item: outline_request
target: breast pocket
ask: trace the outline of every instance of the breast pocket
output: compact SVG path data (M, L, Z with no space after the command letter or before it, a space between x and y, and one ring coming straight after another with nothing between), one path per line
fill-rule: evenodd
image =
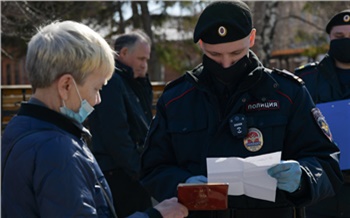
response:
M259 153L264 153L272 151L279 151L283 149L286 128L288 120L286 116L280 115L272 115L274 116L268 115L270 116L255 116L248 118L253 121L248 125L248 132L255 131L256 135L262 139L258 139L263 143L261 149L259 149ZM261 134L261 136L258 135ZM247 142L244 143L247 144Z
M191 117L181 116L181 119L179 118L172 119L168 124L168 131L171 136L171 142L174 150L177 156L184 160L190 160L199 161L201 152L203 148L207 147L206 143L208 143L209 137L208 139L207 126L207 118L199 117Z

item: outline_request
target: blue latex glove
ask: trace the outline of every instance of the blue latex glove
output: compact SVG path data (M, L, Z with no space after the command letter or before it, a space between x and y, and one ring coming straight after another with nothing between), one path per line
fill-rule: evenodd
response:
M282 190L284 190L291 193L297 190L299 187L301 180L302 171L298 162L293 160L289 160L287 161L282 161L277 165L273 167L272 167L267 171L270 176L276 178L277 182L277 187Z
M208 181L206 177L202 175L198 175L200 176L195 176L189 177L186 181L186 183L207 183Z

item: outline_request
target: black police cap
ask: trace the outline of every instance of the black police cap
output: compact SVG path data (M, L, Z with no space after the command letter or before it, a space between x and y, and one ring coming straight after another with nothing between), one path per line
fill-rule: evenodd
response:
M199 18L196 25L193 38L196 44L200 38L204 43L216 44L235 41L243 38L249 35L252 29L252 16L251 12L249 8L244 2L235 0L237 1L217 1L210 4L204 9Z
M329 34L331 31L332 27L342 25L350 25L350 9L349 9L342 11L333 16L328 23L326 27L326 32Z

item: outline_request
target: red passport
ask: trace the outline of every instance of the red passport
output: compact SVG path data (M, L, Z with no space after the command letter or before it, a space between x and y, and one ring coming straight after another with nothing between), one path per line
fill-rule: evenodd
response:
M223 210L227 209L228 193L228 183L204 183L192 184L180 183L177 188L178 194L178 202L186 206L190 210Z

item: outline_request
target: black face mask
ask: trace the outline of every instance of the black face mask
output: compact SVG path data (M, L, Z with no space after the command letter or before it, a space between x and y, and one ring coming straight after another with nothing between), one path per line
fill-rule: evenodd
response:
M203 55L203 66L208 70L211 75L220 81L225 84L230 84L238 82L247 71L248 67L251 62L247 56L246 55L234 64L228 68L224 68L219 64L205 55Z
M329 52L328 52L330 56L339 61L343 63L350 63L350 38L343 38L341 39L335 39L330 42L330 47Z

